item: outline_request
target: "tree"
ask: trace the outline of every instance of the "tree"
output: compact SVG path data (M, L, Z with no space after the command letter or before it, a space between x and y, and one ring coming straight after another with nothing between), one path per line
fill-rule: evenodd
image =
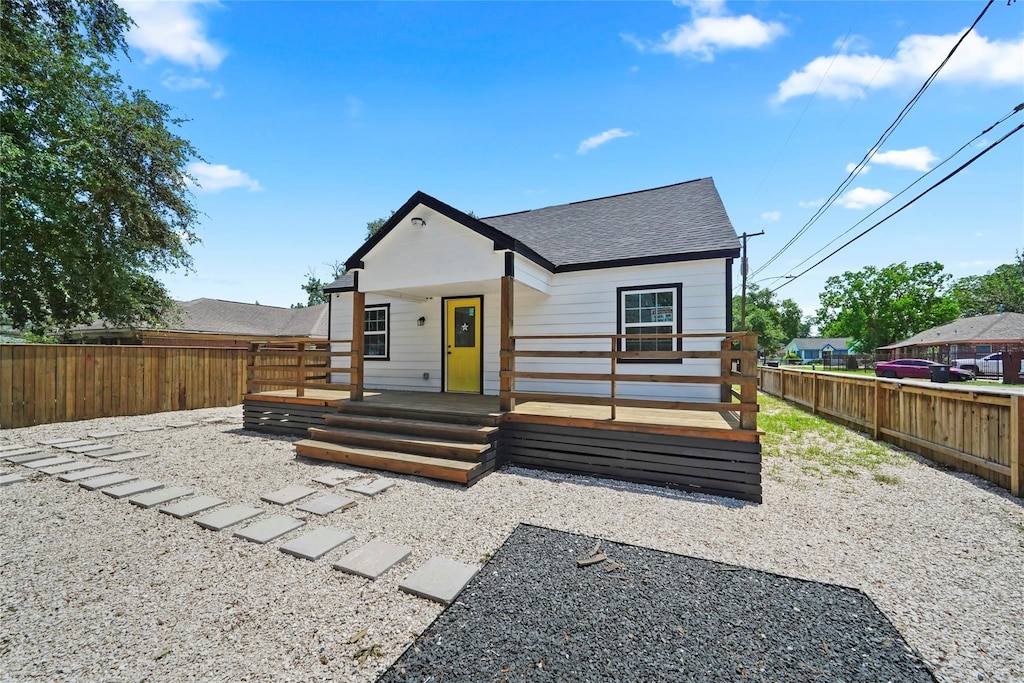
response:
M301 308L323 304L328 302L328 296L324 291L325 284L317 276L315 269L311 267L306 274L307 280L300 288L307 294L307 302L293 304L290 308ZM341 277L346 271L344 263L336 260L326 265L331 269L332 275L331 279L327 284Z
M1024 313L1024 252L1017 252L1014 263L1000 265L992 271L982 276L970 276L959 279L952 284L951 293L961 309L961 314L966 317L1007 312Z
M746 316L746 329L759 333L759 346L769 352L774 352L793 338L809 336L810 322L805 321L801 310L796 302L791 299L779 301L769 289L752 284L748 286ZM741 309L741 296L733 296L733 318L736 329L740 329Z
M193 229L199 216L191 201L185 165L198 154L191 144L170 130L183 121L172 116L168 107L151 99L145 92L125 87L109 62L128 49L123 38L132 21L115 0L0 0L0 182L3 188L3 228L0 240L0 308L16 326L37 331L86 323L100 317L118 325L159 324L175 306L155 272L192 265L186 246L198 241Z
M948 294L948 284L951 278L939 262L926 262L909 267L904 263L891 265L880 269L870 266L855 272L848 272L828 278L820 298L821 305L817 314L818 323L824 335L831 337L850 337L859 348L868 351L904 339L929 328L952 321L959 316L960 310L954 298Z
M391 211L387 217L383 217L373 220L367 222L366 227L366 238L367 240L374 236L387 222L395 213L395 211Z

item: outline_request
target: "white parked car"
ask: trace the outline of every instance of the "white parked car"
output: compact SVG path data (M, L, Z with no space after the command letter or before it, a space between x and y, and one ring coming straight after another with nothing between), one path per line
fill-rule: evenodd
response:
M978 359L961 359L954 361L954 366L972 372L976 375L995 375L1002 376L1003 365L1002 364L1002 353L999 352L990 354Z

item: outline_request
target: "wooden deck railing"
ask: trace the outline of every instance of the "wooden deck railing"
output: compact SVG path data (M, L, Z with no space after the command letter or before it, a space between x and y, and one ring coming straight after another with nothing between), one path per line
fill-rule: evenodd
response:
M500 398L503 409L513 410L517 400L607 406L614 421L618 407L739 413L740 429L756 430L757 396L756 333L732 333L682 334L527 335L508 337L508 346L500 351L502 360ZM625 398L619 395L620 383L661 384L720 384L720 401L712 402L648 398ZM642 372L643 365L630 365L624 373L620 361L678 360L677 359L716 359L720 361L720 373L714 376L685 374L685 365L672 366L677 372L655 374ZM524 358L541 358L571 360L587 359L608 360L609 372L540 371L516 369L516 361ZM573 393L539 393L516 390L518 379L607 383L607 396ZM681 347L689 340L720 344L719 350L635 351L622 349L620 339L679 339ZM530 347L553 341L560 344L579 342L592 346L603 342L609 350L547 349L517 349L518 342L530 342Z
M351 391L361 375L362 365L361 352L352 349L352 340L329 340L311 341L306 339L251 342L247 356L246 393L289 388L294 388L298 397L303 397L305 388L326 388ZM341 372L349 376L349 383L331 383L331 375ZM351 359L348 367L338 367L332 365L332 358L344 357ZM332 351L332 345L348 345L348 350Z
M930 459L983 478L1011 491L1015 495L1024 497L1024 395L910 381L777 368L761 367L758 372L761 391L805 407L811 411L870 434L874 439L886 441Z

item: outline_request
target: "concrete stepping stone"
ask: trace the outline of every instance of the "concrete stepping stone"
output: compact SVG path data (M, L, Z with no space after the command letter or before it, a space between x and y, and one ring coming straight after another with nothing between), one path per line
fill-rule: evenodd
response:
M104 439L111 438L119 436L123 436L125 433L121 431L105 431L103 432L98 432L88 433L87 436L94 439Z
M356 505L356 501L350 498L338 495L330 494L326 494L309 501L297 507L297 510L323 516L340 509L344 510L352 507Z
M60 481L73 483L87 478L111 474L117 470L107 467L91 467L89 468L73 471L58 475Z
M385 478L378 478L368 482L364 482L346 487L347 491L355 492L369 497L373 497L394 486L398 481Z
M57 444L53 444L52 447L58 449L65 450L76 447L83 446L87 446L95 443L94 441L88 440L80 440Z
M33 469L41 469L39 468L61 465L76 462L73 458L58 456L44 459L36 460L29 462L23 463L23 466Z
M381 540L377 539L346 555L333 565L335 569L369 579L374 580L394 566L408 558L412 552L410 547L391 544Z
M85 480L79 482L79 485L83 488L91 491L113 486L136 480L138 477L134 475L115 472L109 474Z
M287 515L273 515L234 532L233 536L260 544L264 544L303 526L306 522Z
M333 487L361 476L363 474L356 472L338 472L318 476L313 478L314 482L322 484L329 487Z
M164 487L162 483L152 480L139 480L103 489L103 493L116 499L119 499L160 489Z
M263 510L243 505L234 505L208 513L193 520L201 527L215 531L220 531L226 528L263 514Z
M37 443L44 446L56 446L60 444L66 444L80 440L76 438L63 437L61 438L52 439L44 440L39 440Z
M170 515L179 519L187 518L199 513L224 504L224 500L208 495L202 495L197 497L174 503L160 508L159 512Z
M168 427L176 429L185 428L193 426L197 426L199 423L195 421L186 421L182 422L169 423L167 426Z
M261 500L278 505L287 505L313 494L318 490L300 485L291 485L279 490L261 496Z
M75 461L65 464L42 468L40 471L48 475L53 475L76 471L94 467L93 463Z
M214 424L228 422L230 418L218 417L211 418L205 418L202 422L206 424Z
M149 454L145 452L126 452L109 456L103 457L101 459L107 462L122 462L147 457L149 457Z
M7 444L0 447L0 454L4 453L4 452L22 449L28 447L23 444Z
M135 495L128 498L128 502L134 505L147 509L178 499L191 494L192 490L185 487L169 487L158 489L150 492Z
M139 433L159 431L163 430L165 428L162 426L158 426L148 425L150 426L145 426L134 428L130 431Z
M399 588L404 592L449 606L477 572L477 567L465 564L443 557L433 557L399 583Z
M30 448L17 451L13 451L3 457L8 461L15 464L22 464L36 460L47 459L55 456L51 453L47 452L40 448Z
M9 474L7 475L0 475L0 486L5 486L21 482L26 480L28 478L26 476L17 474Z
M112 448L112 444L92 443L88 445L67 448L68 452L79 454L85 454L96 451Z
M94 458L105 458L109 456L130 452L130 449L119 447L108 447L104 449L92 451L85 454L87 457Z
M344 530L331 527L324 527L316 529L297 538L280 547L281 552L306 560L315 561L327 553L354 538L354 534Z

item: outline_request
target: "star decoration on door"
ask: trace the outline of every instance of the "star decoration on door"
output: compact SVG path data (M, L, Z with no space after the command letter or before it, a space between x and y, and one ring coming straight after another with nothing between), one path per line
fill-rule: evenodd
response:
M464 323L461 326L461 331L465 332L468 331L469 327L468 324Z

